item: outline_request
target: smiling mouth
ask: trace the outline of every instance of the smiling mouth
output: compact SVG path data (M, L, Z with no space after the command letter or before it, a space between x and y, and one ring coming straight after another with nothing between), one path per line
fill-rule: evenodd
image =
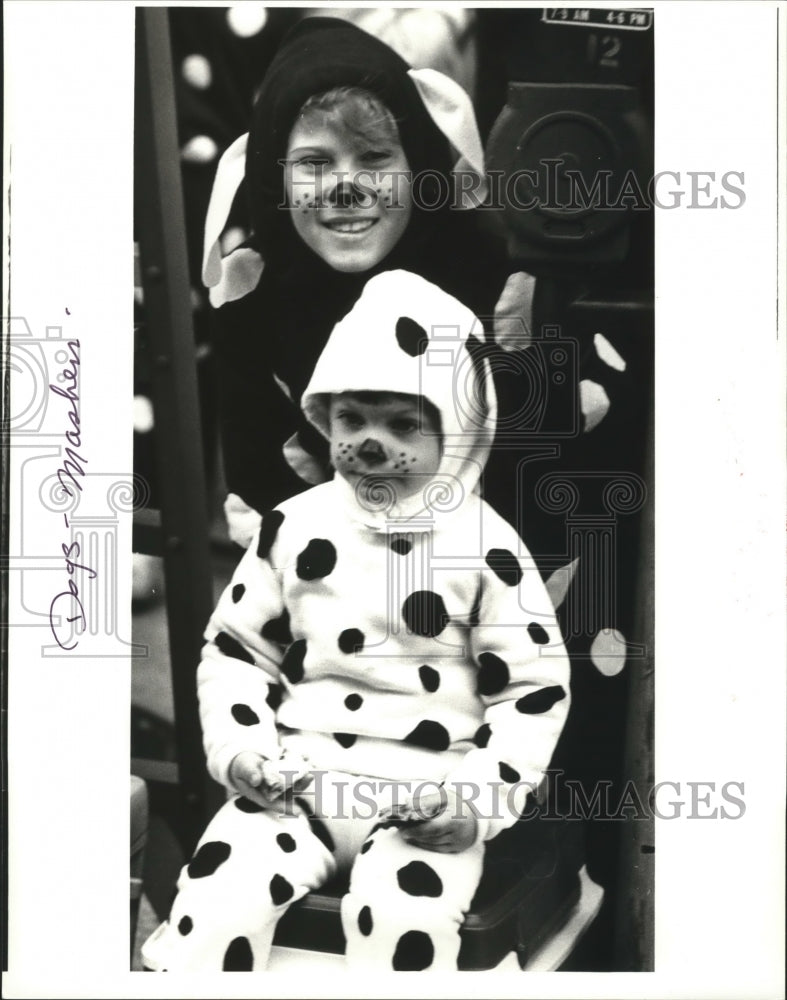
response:
M351 219L340 219L323 220L322 225L326 228L335 233L350 235L360 235L366 233L379 221L375 218Z

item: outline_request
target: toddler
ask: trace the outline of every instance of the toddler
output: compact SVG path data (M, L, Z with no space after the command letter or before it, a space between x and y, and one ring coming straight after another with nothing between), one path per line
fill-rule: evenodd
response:
M303 412L328 442L335 477L268 510L209 623L197 680L208 768L230 793L181 874L171 914L143 947L144 964L155 970L264 970L277 921L290 904L339 874L349 873L349 887L340 904L349 968L456 970L461 927L481 877L486 843L518 819L548 766L569 706L569 665L551 604L536 567L515 532L478 494L477 486L494 436L496 403L488 363L477 351L477 317L452 296L413 273L392 270L370 279L352 310L335 326L303 395Z

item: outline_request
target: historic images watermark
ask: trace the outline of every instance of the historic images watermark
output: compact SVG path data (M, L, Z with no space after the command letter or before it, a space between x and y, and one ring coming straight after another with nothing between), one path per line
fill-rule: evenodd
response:
M446 783L433 780L413 781L376 778L339 778L335 773L317 769L311 772L312 784L296 793L315 814L337 819L370 819L377 815L379 801L384 798L401 823L425 821L447 810L457 819L469 805L483 819L524 819L585 821L717 820L738 820L746 813L744 781L660 781L643 790L630 780L618 788L610 780L601 780L588 787L578 780L567 778L562 770L549 769L540 783L491 781L481 786L472 781L455 782L450 786L455 795L448 797ZM271 803L271 808L288 812L294 799L292 782L301 773L282 769L280 773L285 782L284 797Z
M9 590L8 627L40 629L42 656L121 657L146 654L146 649L120 638L118 617L119 520L147 501L148 486L140 477L93 468L90 461L90 440L82 419L83 350L79 336L64 333L64 324L73 329L75 321L67 311L63 322L46 326L38 336L24 317L2 318L6 347L2 370L9 383L9 410L3 426L8 448L11 489L8 554Z
M568 215L599 211L613 212L688 209L741 209L746 203L745 172L741 170L661 170L646 178L633 168L623 171L600 169L590 175L576 166L573 159L555 157L542 159L536 168L525 168L509 171L489 169L483 177L471 172L457 174L454 184L439 171L429 169L417 172L363 169L355 172L333 169L327 164L316 164L308 181L293 176L293 162L285 158L279 161L287 179L286 188L300 212L335 203L337 192L341 192L343 208L370 209L382 204L386 210L397 210L412 205L422 211L461 210L471 207L486 211L543 211ZM284 211L294 207L286 199L277 206Z

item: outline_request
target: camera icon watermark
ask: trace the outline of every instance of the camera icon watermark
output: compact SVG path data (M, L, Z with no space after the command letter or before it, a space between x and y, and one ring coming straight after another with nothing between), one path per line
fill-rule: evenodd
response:
M2 417L2 431L13 436L34 436L62 433L62 421L52 414L49 404L51 395L49 387L53 379L57 382L57 372L69 364L70 352L61 326L45 326L43 335L35 335L24 317L3 318L4 337L7 347L2 363L2 377L11 384L12 390L8 395L9 411Z
M453 417L447 439L474 438L491 432L496 448L514 448L555 440L576 438L581 432L581 414L578 400L579 348L577 339L565 336L560 325L545 325L532 333L522 321L519 333L512 318L505 335L506 349L486 340L481 319L467 337L455 326L433 326L428 345L421 358L420 393L426 397L439 369L451 368ZM492 408L489 387L491 382L497 404Z

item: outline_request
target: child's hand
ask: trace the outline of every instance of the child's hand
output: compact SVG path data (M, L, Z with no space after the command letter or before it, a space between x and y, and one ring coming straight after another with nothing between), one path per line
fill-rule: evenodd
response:
M443 788L442 793L436 792L421 797L418 804L419 812L435 815L402 832L408 842L427 850L443 853L459 853L467 849L474 843L477 833L477 820L472 808L453 792Z
M312 777L308 762L301 757L284 753L278 760L272 761L253 751L244 751L235 756L231 764L229 774L231 780L240 793L252 801L264 807L276 806L287 792L301 792L311 783Z
M451 791L443 787L442 791L419 796L417 803L411 803L381 811L379 819L396 819L402 822L401 834L406 841L427 850L443 853L461 853L474 843L477 833L477 820L472 808Z
M284 750L278 760L272 761L266 759L263 769L263 781L266 793L275 800L286 794L302 792L310 785L313 779L310 762L303 757Z

